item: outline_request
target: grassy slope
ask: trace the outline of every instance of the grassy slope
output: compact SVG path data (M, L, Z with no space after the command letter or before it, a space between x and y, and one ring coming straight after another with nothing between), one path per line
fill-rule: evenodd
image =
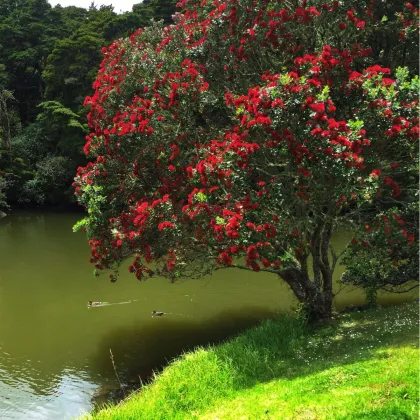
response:
M95 420L110 419L203 419L337 419L342 420L359 419L398 420L418 418L419 355L418 350L418 304L412 303L378 310L345 315L333 323L311 331L307 330L294 319L283 317L273 321L268 321L228 342L219 346L196 350L175 361L156 377L153 383L117 406L104 409L88 417Z

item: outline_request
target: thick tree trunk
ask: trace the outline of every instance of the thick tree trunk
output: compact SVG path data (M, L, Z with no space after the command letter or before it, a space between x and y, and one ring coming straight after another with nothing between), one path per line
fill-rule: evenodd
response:
M332 303L333 299L332 286L332 272L330 272L328 277L323 277L322 285L317 282L310 279L306 270L301 268L291 268L286 270L281 274L281 278L288 284L300 303L302 303L307 314L309 322L315 322L324 319L330 319L332 315Z
M332 317L332 295L325 292L321 292L314 301L307 301L307 309L308 313L309 321L328 320Z
M301 298L295 293L298 298L304 305L308 313L309 319L315 321L321 319L328 319L332 317L333 285L333 274L336 261L330 264L329 257L329 250L333 229L332 222L320 219L318 225L311 236L311 250L313 274L313 280L309 279L308 270L307 255L303 255L298 260L300 265L296 267L294 275L290 278L286 275L285 279L293 290L297 288L291 284L300 284Z

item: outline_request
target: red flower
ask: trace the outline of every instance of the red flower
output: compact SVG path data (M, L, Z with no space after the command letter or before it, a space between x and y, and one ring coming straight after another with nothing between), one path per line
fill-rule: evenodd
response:
M262 258L261 261L263 264L265 268L267 268L271 265L270 261L265 258Z
M175 260L176 259L172 258L170 259L169 259L167 263L167 267L168 271L172 271L170 270L174 267L175 261Z
M252 245L248 247L246 253L247 251L247 255L250 260L254 260L258 258L259 256L257 249L255 245Z
M405 3L405 7L412 11L413 13L417 10L416 9L410 2L406 2L408 3Z
M236 231L232 231L232 230L227 232L227 236L233 239L238 239L240 237L240 233Z
M305 177L311 177L312 175L311 171L307 169L303 168L299 168L298 173L299 173Z
M204 92L205 91L209 88L209 84L208 82L204 82L200 88L200 92Z
M402 128L402 126L398 124L398 125L396 124L391 127L391 133L389 134L395 135L399 134L401 132Z
M222 252L224 253L219 254L219 257L218 261L220 264L227 265L231 265L233 260L232 259L227 252Z
M158 228L161 232L162 231L165 229L172 229L176 226L173 223L166 221L164 222L159 223Z
M389 68L382 68L382 67L378 65L373 65L375 66L368 67L366 70L367 73L376 74L381 73L386 74L390 74L391 72Z
M388 78L383 78L382 81L382 85L385 86L389 86L395 84L395 80Z
M177 145L171 145L171 150L172 148L173 152L171 155L169 159L172 160L177 156L179 155L179 149Z
M325 107L324 103L313 103L309 105L309 108L313 111L319 113L323 113L325 111Z

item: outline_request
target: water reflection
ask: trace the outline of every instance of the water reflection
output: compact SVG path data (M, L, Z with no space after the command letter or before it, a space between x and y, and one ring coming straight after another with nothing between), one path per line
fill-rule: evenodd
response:
M239 310L224 311L213 317L204 321L199 321L185 318L181 319L169 315L161 318L152 318L151 322L140 324L133 324L109 331L98 344L97 348L91 358L92 370L108 377L116 377L110 357L111 349L119 378L124 382L134 381L138 383L147 381L154 371L158 370L183 352L198 346L210 343L217 343L238 332L257 324L262 320L274 317L277 313L262 307L245 307Z

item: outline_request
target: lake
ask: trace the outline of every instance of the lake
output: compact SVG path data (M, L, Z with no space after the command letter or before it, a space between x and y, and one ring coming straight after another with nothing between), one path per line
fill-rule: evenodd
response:
M111 358L112 351L116 371L122 382L138 385L184 349L221 340L282 310L289 310L294 303L291 291L273 275L229 269L218 271L214 276L198 280L179 281L173 285L163 278L140 282L123 270L116 284L110 283L107 276L93 277L93 265L88 263L89 249L84 233L72 233L72 226L82 215L69 213L19 212L0 220L0 416L2 420L71 419L91 409L94 400L102 401L100 396L119 387ZM338 307L363 303L363 294L358 290L344 290L337 296L336 303ZM390 303L417 297L417 290L408 297L400 295L382 295L380 303ZM108 302L107 306L92 308L86 307L89 300ZM169 314L161 318L151 318L151 310L163 311ZM342 235L335 239L337 244L348 239ZM341 272L339 267L336 274L338 279Z

